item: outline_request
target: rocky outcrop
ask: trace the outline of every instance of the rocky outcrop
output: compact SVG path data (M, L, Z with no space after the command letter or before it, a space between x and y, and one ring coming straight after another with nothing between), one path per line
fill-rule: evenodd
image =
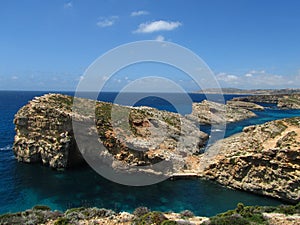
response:
M83 163L84 161L77 145L84 142L86 146L80 146L80 150L88 151L94 146L88 142L91 135L96 135L105 148L101 150L101 154L105 154L118 161L130 165L142 166L147 165L151 165L164 160L175 162L175 168L181 168L185 165L184 157L192 155L198 152L200 148L204 145L208 137L205 133L201 132L195 124L178 114L162 111L147 107L127 107L101 102L96 102L89 100L76 98L78 108L73 109L73 97L57 94L49 94L34 99L21 109L15 116L14 122L16 126L16 134L13 149L15 155L18 161L27 162L40 162L53 168L65 168ZM85 140L80 142L75 140L73 127L74 123L80 127L81 137ZM91 105L95 107L94 116L87 114L88 109Z
M201 124L217 124L231 122L235 122L247 119L257 115L248 109L253 109L254 107L259 108L259 106L255 104L250 104L238 102L236 103L232 102L226 105L210 101L205 100L200 103L193 103L192 108L192 113L186 116L189 119L194 120Z
M295 95L287 95L280 98L279 97L277 105L279 108L288 109L300 109L300 95L298 94L299 95L293 94Z
M240 109L255 110L264 110L264 107L260 105L256 104L252 102L238 101L227 101L226 104L231 107L234 108Z
M293 215L288 215L281 213L264 213L263 216L268 222L269 225L299 225L300 223L300 216L299 214Z
M199 172L205 177L216 181L226 186L256 193L270 196L297 203L300 199L300 182L299 178L300 174L300 117L273 121L261 125L245 127L243 132L219 141L209 148L208 152L216 153L207 160L203 159L206 163L203 170Z
M16 126L15 130L16 132L13 149L15 155L18 161L33 163L40 162L53 168L65 168L69 166L74 166L83 162L83 160L74 140L72 129L72 116L71 114L72 98L66 96L53 94L40 97L36 97L25 106L19 110L15 117L14 122Z
M279 108L286 109L300 109L300 94L281 94L279 95L255 95L242 97L234 98L233 101L240 101L251 102L264 103L268 103L277 104L278 109Z

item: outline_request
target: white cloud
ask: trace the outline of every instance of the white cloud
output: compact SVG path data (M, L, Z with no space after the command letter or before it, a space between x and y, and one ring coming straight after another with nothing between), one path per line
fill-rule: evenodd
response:
M14 76L11 77L12 80L17 80L18 78L18 77L14 75Z
M138 11L135 11L130 14L132 17L145 15L149 15L150 13L147 11L142 10Z
M183 24L177 21L175 22L169 21L159 20L157 21L144 23L140 24L138 28L134 33L151 33L159 31L170 31L175 29L182 25Z
M164 41L165 39L165 37L161 35L159 35L154 39L157 41Z
M295 74L296 75L283 75L273 74L268 72L264 70L253 70L243 75L236 75L224 73L220 73L216 75L216 77L222 87L245 88L249 89L268 88L299 88L300 86L299 80L300 76Z
M218 75L217 73L217 79L221 81L230 82L239 80L237 79L239 78L235 75L223 73L219 73Z
M102 28L109 27L109 26L113 26L118 18L120 17L117 16L112 16L108 17L101 17L97 23L97 27L98 26Z
M66 9L71 8L73 7L73 3L72 2L68 2L64 4L64 8Z
M250 71L249 72L249 73L254 74L264 74L267 72L264 70L252 70Z

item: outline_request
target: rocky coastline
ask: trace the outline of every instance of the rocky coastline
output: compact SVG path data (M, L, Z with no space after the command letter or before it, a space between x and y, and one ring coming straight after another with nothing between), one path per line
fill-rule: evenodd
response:
M260 125L245 127L242 133L237 134L219 141L207 150L219 153L206 162L206 167L199 172L203 177L214 180L228 187L239 189L273 197L296 203L300 201L300 153L299 149L300 143L300 117L286 119L273 121Z
M251 110L262 110L265 108L252 102L233 101L229 101L225 104L218 103L210 101L205 100L199 103L193 103L192 108L192 113L186 116L188 119L196 121L200 124L209 124L209 125L213 124L228 123L235 122L247 119L257 115Z
M135 108L115 105L103 102L97 102L95 107L96 113L95 123L90 115L84 114L89 105L96 103L83 99L78 99L80 107L76 112L72 112L72 97L58 94L49 94L32 100L25 106L19 110L15 117L14 122L16 126L16 134L13 149L15 155L18 161L29 163L40 163L58 169L62 169L74 166L79 165L84 161L80 151L75 140L73 129L74 121L79 127L82 134L79 138L88 139L94 135L98 137L104 146L103 150L103 154L112 155L114 159L120 161L139 166L148 165L164 160L169 160L175 163L175 167L180 168L184 166L184 161L182 155L189 156L197 153L200 147L204 146L207 139L208 135L200 131L193 122L178 114L162 111L147 107L139 107ZM112 119L112 110L116 118ZM93 129L93 124L95 124L95 129Z
M150 166L162 161L173 161L173 168L165 173L175 179L182 177L196 177L213 180L225 186L277 198L294 203L299 202L300 198L299 182L300 168L300 154L299 150L300 142L300 118L295 118L273 121L260 125L247 127L240 133L219 141L207 149L205 153L200 152L201 147L205 146L208 135L200 131L195 122L207 124L219 123L223 121L230 122L238 121L256 115L250 110L263 110L263 107L241 99L228 101L226 105L205 101L193 104L193 112L185 117L178 114L154 109L147 107L126 107L103 102L95 102L79 99L81 109L76 111L72 110L73 97L58 94L49 94L33 99L15 115L16 133L13 151L18 161L29 163L41 163L56 169L63 169L83 164L84 160L75 140L72 124L72 120L79 124L86 140L92 135L97 135L105 148L102 153L106 156L107 161L116 171L120 170L120 165L143 166ZM96 114L95 119L85 114L89 104L94 104ZM146 173L157 173L157 171L149 169ZM116 117L112 119L112 107ZM91 124L96 124L95 129L91 129ZM164 134L162 139L162 130ZM128 115L127 119L124 115Z

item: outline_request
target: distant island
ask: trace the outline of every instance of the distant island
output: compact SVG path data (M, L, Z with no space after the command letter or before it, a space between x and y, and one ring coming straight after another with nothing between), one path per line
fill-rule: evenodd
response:
M228 88L220 88L222 89L216 88L207 88L209 89L200 90L195 93L212 94L223 92L221 93L225 94L229 94L248 95L271 95L290 94L298 94L300 93L300 89L294 88L296 89L291 88L279 89L248 89Z

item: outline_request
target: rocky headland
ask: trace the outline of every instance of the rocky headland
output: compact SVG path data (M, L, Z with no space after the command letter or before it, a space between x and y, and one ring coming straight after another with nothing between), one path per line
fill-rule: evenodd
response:
M274 197L295 203L300 201L300 182L299 178L300 174L300 117L273 121L260 125L245 127L242 132L227 138L219 141L209 148L207 152L217 153L205 161L205 154L202 156L204 165L201 171L198 171L203 177L214 180L228 187L234 188Z
M189 119L194 120L201 124L215 124L235 122L247 119L256 116L256 114L250 110L262 110L265 108L252 102L234 101L229 101L225 104L218 103L210 101L205 100L199 103L193 103L192 108L192 113L186 116Z
M184 157L190 156L197 153L201 147L205 145L208 135L200 131L193 122L178 114L162 111L147 107L140 107L136 108L121 106L103 102L95 102L84 99L76 99L79 103L80 109L72 110L73 97L57 94L49 94L34 99L25 106L19 110L15 117L14 122L16 126L16 134L13 149L15 155L18 160L23 162L32 163L40 162L53 168L61 169L78 165L84 162L82 154L78 149L78 144L75 140L73 126L75 122L80 129L81 135L79 138L89 146L89 137L96 135L104 147L101 154L111 155L115 160L124 162L131 165L141 166L154 164L163 160L169 160L176 164L175 167L180 168L184 166ZM95 108L95 114L94 118L85 113L92 104ZM91 147L87 146L80 147L88 152Z

